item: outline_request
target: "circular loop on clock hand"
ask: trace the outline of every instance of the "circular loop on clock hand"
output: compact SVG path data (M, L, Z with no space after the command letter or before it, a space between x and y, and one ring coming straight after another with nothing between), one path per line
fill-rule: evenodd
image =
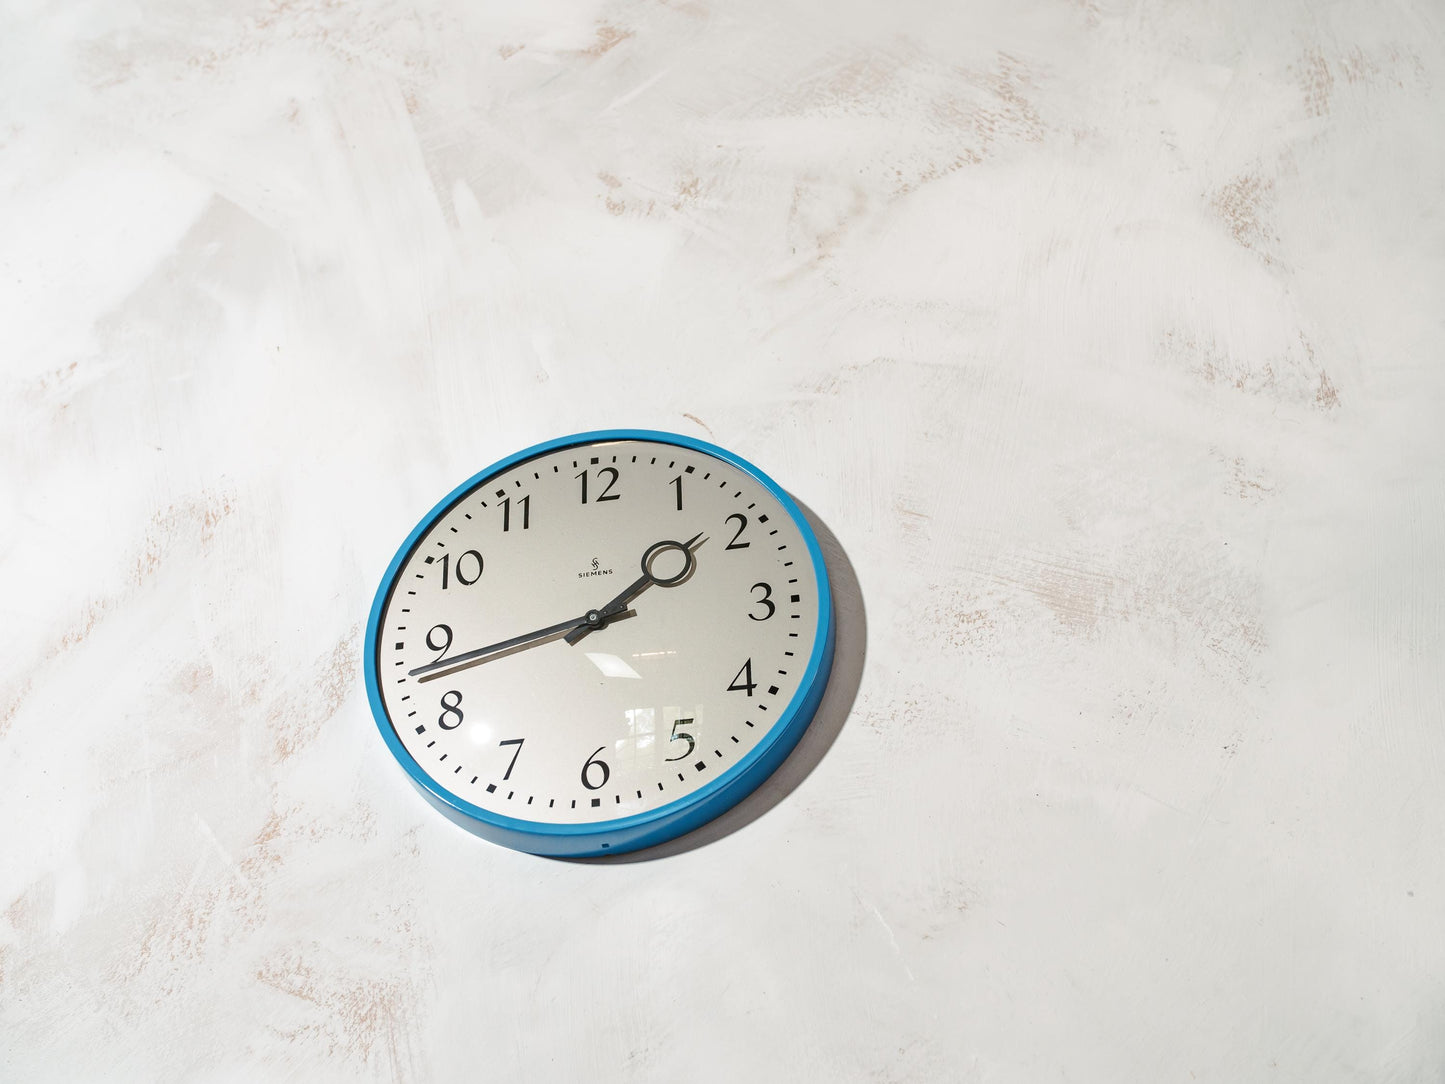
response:
M689 544L672 540L665 540L654 544L646 550L641 560L641 570L651 583L661 587L671 587L685 580L694 568L695 561ZM684 559L683 567L674 576L660 576L654 571L652 566L657 557L664 553L673 550L681 551Z

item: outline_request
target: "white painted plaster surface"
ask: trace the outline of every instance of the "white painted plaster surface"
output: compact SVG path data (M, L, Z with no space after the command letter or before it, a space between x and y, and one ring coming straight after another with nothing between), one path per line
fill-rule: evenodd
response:
M0 22L0 1080L995 1081L1439 1081L1445 1067L1445 17L1439 3L618 3L4 2ZM360 634L374 588L397 544L438 497L481 466L540 439L610 425L662 428L717 441L760 464L817 513L851 560L860 599L843 607L857 694L833 741L768 810L710 842L651 861L602 865L542 861L487 845L439 818L409 786L376 735L359 677Z

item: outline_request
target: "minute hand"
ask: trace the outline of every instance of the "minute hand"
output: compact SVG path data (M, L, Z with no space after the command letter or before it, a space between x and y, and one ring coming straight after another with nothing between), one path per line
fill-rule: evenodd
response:
M423 683L445 675L437 671L447 671L477 661L483 661L487 657L587 625L600 619L597 610L583 616L490 645L438 660L432 663L408 671L409 676L417 677Z

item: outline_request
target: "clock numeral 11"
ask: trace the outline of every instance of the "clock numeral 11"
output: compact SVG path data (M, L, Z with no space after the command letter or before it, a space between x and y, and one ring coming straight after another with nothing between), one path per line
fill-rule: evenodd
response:
M526 530L530 528L529 517L530 494L522 498L518 503L521 510L521 529ZM510 497L502 500L503 516L503 532L510 532L510 509L512 501Z

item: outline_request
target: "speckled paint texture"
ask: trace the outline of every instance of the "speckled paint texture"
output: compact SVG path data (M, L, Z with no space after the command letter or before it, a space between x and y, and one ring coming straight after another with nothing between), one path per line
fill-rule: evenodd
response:
M0 16L0 1080L1438 1082L1445 1069L1445 18L1439 3L758 3L7 2ZM409 786L376 734L360 679L361 626L387 560L425 509L480 466L552 436L609 426L669 429L730 447L785 485L837 540L840 670L818 731L749 813L651 861L564 864L496 849L442 820Z

